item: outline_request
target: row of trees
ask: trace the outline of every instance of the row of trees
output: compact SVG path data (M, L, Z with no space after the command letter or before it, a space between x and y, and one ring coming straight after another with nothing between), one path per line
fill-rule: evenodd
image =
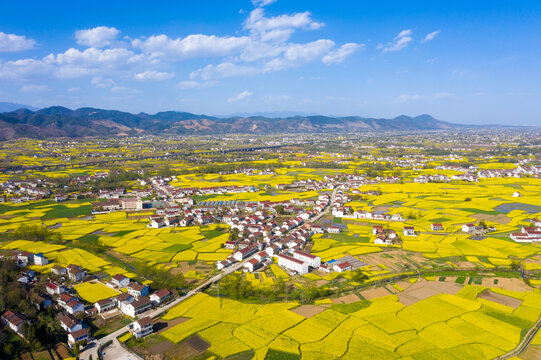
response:
M182 274L172 274L168 271L162 270L160 269L142 262L137 262L131 264L137 273L148 280L152 280L152 286L157 289L163 288L180 290L186 288L186 282Z

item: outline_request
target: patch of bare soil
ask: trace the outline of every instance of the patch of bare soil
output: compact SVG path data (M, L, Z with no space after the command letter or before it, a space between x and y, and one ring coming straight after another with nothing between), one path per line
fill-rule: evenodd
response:
M497 293L493 292L489 289L480 294L478 297L487 300L491 301L517 309L521 304L522 300L510 297Z
M189 271L195 270L195 265L189 265L188 262L179 262L177 268L174 268L170 270L170 273L174 275L176 274L180 274L180 273L184 274Z
M152 354L162 354L169 350L173 347L175 346L175 344L168 340L166 340L150 347L148 351Z
M58 343L60 344L56 344L54 349L61 358L64 359L71 357L70 352L69 354L68 350L65 345Z
M502 288L508 290L524 292L527 291L533 291L533 288L529 286L520 279L514 278L498 278L498 283L496 287Z
M196 334L195 334L185 340L193 349L201 353L208 349L211 345L198 335Z
M169 321L162 320L160 319L156 321L153 325L154 333L158 334L174 326L189 320L188 318L184 318L180 317Z
M417 302L432 296L439 294L456 294L463 286L458 284L447 282L431 281L427 281L423 279L419 279L418 281L407 289L402 292L398 293L399 301L403 304L409 306Z
M347 295L340 297L336 298L332 298L331 300L333 303L342 304L352 303L360 300L360 299L357 295L353 294L349 294L351 295Z
M37 360L47 360L52 359L51 355L48 350L42 350L44 351L36 352L32 353L32 357Z
M529 360L541 360L541 346L533 345L529 345L524 352L523 352L519 355L520 359Z
M488 221L493 222L504 225L507 225L512 219L504 214L493 215L485 214L474 214L470 216L472 216L480 221Z
M323 307L315 305L302 305L296 308L289 310L307 318L309 318L320 313L325 310Z
M406 280L404 280L397 283L396 283L401 289L405 290L412 286L412 283Z
M390 295L389 291L386 289L382 287L378 287L376 288L370 289L359 292L362 297L368 300L376 298Z

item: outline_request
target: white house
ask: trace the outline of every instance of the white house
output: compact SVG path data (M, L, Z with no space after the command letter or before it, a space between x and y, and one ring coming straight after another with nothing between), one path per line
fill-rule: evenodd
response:
M252 244L245 248L234 253L234 257L236 261L241 261L257 252L258 248L257 244Z
M444 229L442 224L440 223L432 223L431 226L431 231L437 232L439 231L443 231Z
M245 262L243 266L244 266L245 271L252 272L257 269L257 264L258 266L259 262L257 259L253 258Z
M76 299L74 298L73 298L67 302L65 306L66 311L71 315L75 315L79 313L84 312L84 305Z
M111 310L111 309L115 308L115 301L111 298L107 298L94 303L94 307L97 309L98 313L100 313Z
M475 225L471 223L467 224L462 225L462 231L468 233L474 231L475 227Z
M322 233L324 232L322 225L316 224L312 224L310 228L311 232L315 234Z
M340 233L341 230L340 227L336 226L331 226L327 229L328 233L331 233L335 234Z
M65 290L63 286L51 282L47 282L45 286L46 292L50 295L59 295L63 293L64 293Z
M153 303L158 304L160 304L167 300L167 299L171 297L171 293L169 290L165 289L161 289L150 295L150 299Z
M253 256L257 261L261 261L265 260L268 256L268 253L266 251L262 251Z
M404 226L403 231L404 236L415 236L415 230L413 226Z
M516 191L518 192L514 192L512 195L512 197L521 197L522 196L520 192Z
M70 315L65 315L63 314L58 317L61 327L68 333L70 333L78 331L82 329L83 327L81 323Z
M321 264L321 258L317 256L303 252L299 251L295 251L293 254L294 258L302 261L308 263L308 265L314 268L318 268Z
M351 266L349 263L350 262L342 262L344 263L336 264L333 267L333 269L338 272L343 272L349 270L351 270L352 267Z
M70 348L72 348L77 344L82 342L86 340L87 341L89 337L89 333L88 328L83 328L79 330L68 334L68 344Z
M294 271L300 274L304 274L308 273L308 263L283 254L279 254L281 255L278 255L278 265L286 268L292 271Z
M149 310L152 308L152 303L148 297L143 297L138 300L132 302L128 304L124 307L125 313L127 315L133 318L134 318L139 314ZM121 310L122 312L122 307Z
M3 324L7 326L13 331L22 336L23 326L27 321L26 321L24 316L20 314L11 311L7 311L2 315L1 319Z
M145 317L143 318L138 320L129 325L128 329L129 329L130 333L137 339L147 336L153 333L153 326L152 321L150 317Z
M118 275L114 275L111 280L111 285L112 283L114 287L122 288L128 286L130 282L130 278L127 277L121 274L116 274Z
M48 264L49 264L48 258L43 255L43 253L39 253L34 256L34 264L38 266L44 266Z
M135 282L130 282L127 289L127 293L135 297L135 298L139 298L148 295L149 288L147 285L143 285Z

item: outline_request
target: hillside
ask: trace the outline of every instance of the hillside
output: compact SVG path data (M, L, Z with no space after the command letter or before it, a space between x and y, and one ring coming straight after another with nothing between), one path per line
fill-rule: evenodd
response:
M403 115L392 119L365 118L356 116L344 117L310 116L278 117L273 118L261 116L219 118L210 116L174 111L160 112L153 115L144 113L134 114L120 111L85 108L73 110L63 107L56 106L34 111L23 109L0 114L0 141L23 137L38 138L61 137L120 136L143 134L169 134L173 135L190 134L245 133L304 132L358 132L380 130L431 130L455 128L464 126L438 120L429 115L411 117Z

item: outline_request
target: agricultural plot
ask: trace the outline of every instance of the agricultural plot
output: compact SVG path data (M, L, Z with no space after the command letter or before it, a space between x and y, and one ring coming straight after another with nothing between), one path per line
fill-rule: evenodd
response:
M98 301L108 298L117 296L121 293L101 283L97 282L85 282L80 284L75 285L74 288L82 299L92 304Z
M192 319L173 327L165 337L175 342L197 333L212 344L209 350L222 357L251 349L258 353L273 350L296 354L308 359L327 358L355 358L354 351L360 351L373 359L381 359L424 356L430 354L439 358L451 358L457 352L473 359L483 359L487 356L493 357L503 354L517 345L523 332L535 323L535 316L526 316L533 309L540 309L541 291L535 290L526 292L508 291L497 288L492 289L503 297L514 296L508 299L521 298L522 302L515 308L507 308L479 297L485 289L466 285L457 295L443 294L431 296L409 306L399 303L396 295L373 299L360 310L352 312L340 312L330 308L307 318L290 311L295 303L260 305L245 304L231 300L212 298L201 293L172 308L164 318L171 319L180 316Z

